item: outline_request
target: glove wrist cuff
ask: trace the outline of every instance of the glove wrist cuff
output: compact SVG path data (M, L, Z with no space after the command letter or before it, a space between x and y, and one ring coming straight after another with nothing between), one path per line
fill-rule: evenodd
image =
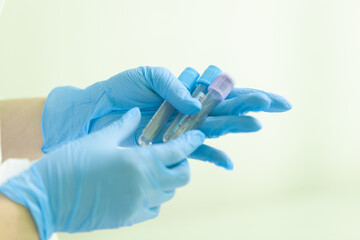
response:
M107 89L104 82L99 82L85 89L81 89L68 86L55 88L51 91L46 100L42 116L41 125L44 143L41 149L45 154L62 144L78 138L87 134L89 130L89 124L92 119L100 117L110 111L112 104L110 99L107 95Z

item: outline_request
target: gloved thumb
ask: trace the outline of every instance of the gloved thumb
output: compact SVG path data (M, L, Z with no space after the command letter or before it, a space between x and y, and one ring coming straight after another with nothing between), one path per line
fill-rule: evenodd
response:
M149 148L153 155L157 157L164 165L168 166L176 165L188 156L193 152L203 143L205 139L205 135L201 131L197 130L192 130L187 132L180 137L166 143L160 144L155 144Z
M137 128L140 122L141 118L141 113L139 108L132 108L127 112L118 120L114 122L110 125L92 134L91 135L99 141L105 142L110 145L114 145L118 146L121 142L132 134Z
M182 83L179 79L174 76L168 69L161 67L151 67L151 72L152 86L155 92L159 94L160 96L166 100L179 111L185 114L194 114L198 112L201 108L201 104L196 98L192 98L191 94ZM191 77L198 78L195 75Z

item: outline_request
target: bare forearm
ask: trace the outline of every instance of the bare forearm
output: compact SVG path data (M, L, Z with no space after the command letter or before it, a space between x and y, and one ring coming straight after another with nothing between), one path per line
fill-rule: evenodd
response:
M2 159L5 160L8 158L27 158L33 160L42 156L41 148L43 141L41 130L41 117L46 98L35 98L33 99L28 99L6 100L0 102L0 113L1 135L1 139Z
M28 209L23 206L12 201L4 196L0 194L0 238L4 240L13 240L17 239L18 240L24 239L29 240L38 240L39 238L36 227L35 223Z

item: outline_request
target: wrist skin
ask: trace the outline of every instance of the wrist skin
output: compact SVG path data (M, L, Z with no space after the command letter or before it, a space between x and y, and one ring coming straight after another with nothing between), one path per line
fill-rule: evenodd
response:
M35 98L31 99L22 99L6 100L0 101L0 121L1 143L2 160L4 161L9 158L26 158L32 160L40 158L43 154L41 151L41 147L43 143L43 139L41 129L41 117L46 98Z
M39 237L37 231L36 225L33 219L29 210L25 207L12 201L0 193L0 238L4 240L20 240L24 239L29 240L39 240Z
M46 98L35 98L33 99L26 99L6 100L0 101L0 129L1 159L4 161L9 158L26 158L31 160L35 160L43 155L40 149L43 143L41 128L41 119L43 107L45 103ZM36 225L30 212L27 208L19 204L0 194L0 239L7 240L36 240L40 239L37 230Z

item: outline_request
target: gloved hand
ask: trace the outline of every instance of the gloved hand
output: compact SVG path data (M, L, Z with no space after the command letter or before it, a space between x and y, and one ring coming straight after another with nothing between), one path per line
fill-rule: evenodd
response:
M204 142L204 134L197 130L192 131L173 141L163 144L156 144L143 148L130 148L124 149L118 148L118 143L134 133L138 126L141 116L139 109L135 108L126 113L122 118L109 126L95 133L63 145L36 162L26 171L4 183L0 188L0 192L12 200L27 207L30 211L36 223L41 239L48 239L53 232L79 232L128 226L157 216L161 205L172 198L176 189L186 184L189 180L189 165L186 157Z
M105 81L97 83L83 90L71 87L63 87L55 88L49 95L44 110L42 122L44 141L43 151L47 152L60 144L98 130L118 119L130 108L139 107L142 113L142 120L137 130L120 144L124 146L134 146L143 129L156 111L164 99L180 111L186 114L193 114L199 111L201 104L196 100L192 98L190 94L177 78L167 69L160 67L141 67L125 71ZM259 131L261 124L255 118L243 115L250 111L281 112L291 109L291 105L285 98L275 94L253 89L234 89L227 99L218 105L203 124L199 128L209 138L218 137L228 133L249 132ZM233 166L231 159L224 152L203 144L189 157L211 162L231 170Z
M141 125L145 124L165 99L182 112L189 114L195 113L200 110L201 106L200 102L192 97L186 88L171 72L164 68L160 67L141 67L128 70L116 75L105 81L99 82L84 89L80 89L72 87L56 87L48 96L44 108L42 118L42 126L44 141L42 151L46 153L55 148L61 144L88 134L93 131L92 126L94 122L112 113L116 113L116 119L118 119L131 108L139 107L143 115ZM101 127L112 122L105 121L102 121Z

